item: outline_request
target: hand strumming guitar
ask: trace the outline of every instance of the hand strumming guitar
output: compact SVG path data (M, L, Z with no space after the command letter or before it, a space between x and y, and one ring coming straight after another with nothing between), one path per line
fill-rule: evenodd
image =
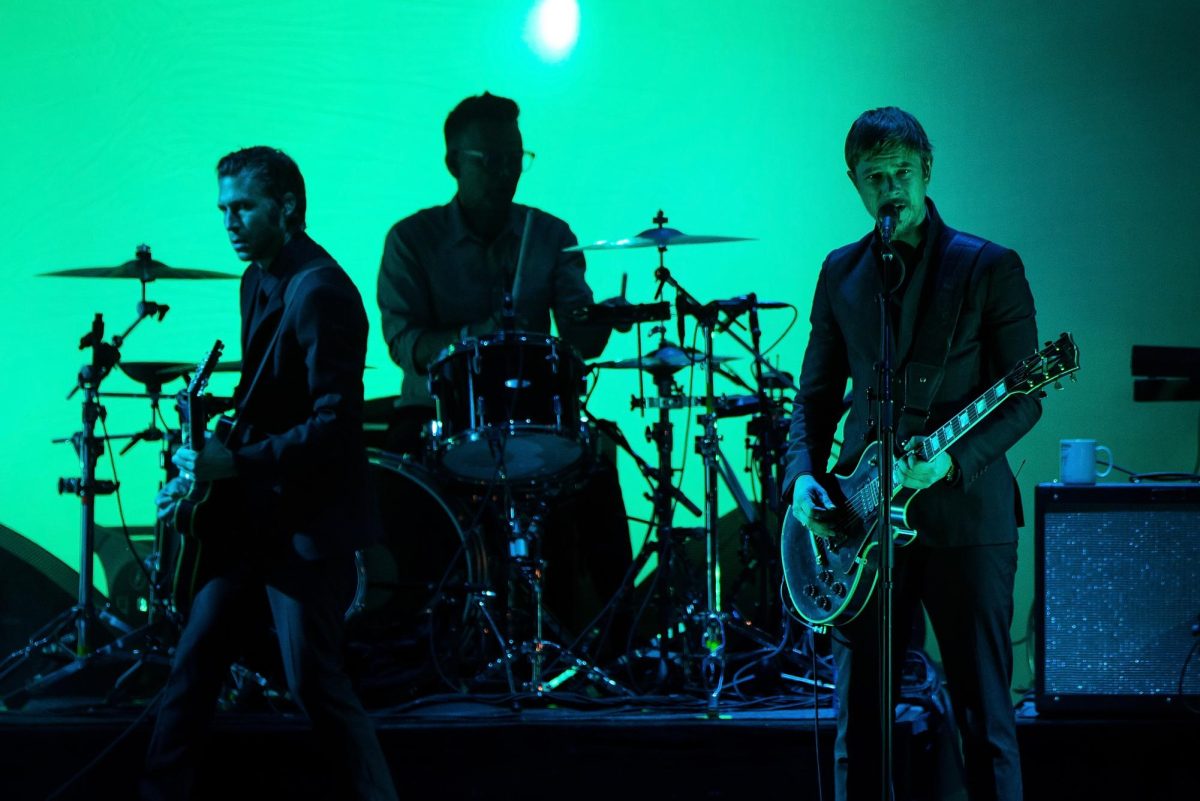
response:
M797 478L793 490L792 513L815 536L826 538L833 536L834 532L829 523L836 511L836 506L826 491L811 474L802 474Z

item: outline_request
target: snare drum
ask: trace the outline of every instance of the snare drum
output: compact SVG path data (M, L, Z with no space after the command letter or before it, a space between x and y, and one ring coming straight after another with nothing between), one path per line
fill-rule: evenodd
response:
M448 348L429 366L430 391L435 400L437 416L433 455L444 470L461 479L480 483L529 481L553 477L579 462L586 452L587 430L580 415L586 368L575 350L562 340L546 335L522 332L503 332L465 340Z

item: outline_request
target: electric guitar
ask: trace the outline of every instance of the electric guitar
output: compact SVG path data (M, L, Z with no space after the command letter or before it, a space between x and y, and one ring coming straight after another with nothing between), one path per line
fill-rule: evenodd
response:
M172 592L176 606L184 607L189 606L202 577L204 542L203 533L216 527L213 522L214 517L222 519L228 514L220 500L214 500L214 482L199 482L189 477L183 477L189 484L186 494L177 501L171 521L176 532L180 535L176 555ZM186 389L178 398L182 430L182 446L197 451L203 450L208 417L205 411L204 391L223 351L223 343L218 339L210 350L199 363Z
M830 475L820 482L837 506L828 523L834 532L829 538L815 536L792 514L790 506L786 511L781 540L783 574L794 608L804 619L817 626L842 625L851 621L862 611L872 595L878 576L877 534L880 484L878 442L869 445L849 476ZM905 455L916 454L921 460L932 461L1014 394L1030 394L1053 381L1061 389L1060 379L1079 370L1079 352L1070 334L1065 332L1039 352L1023 360L1004 377L937 430L905 451ZM918 534L907 519L908 506L920 491L902 486L898 470L893 470L893 493L888 513L894 525L893 540L898 547L910 544Z

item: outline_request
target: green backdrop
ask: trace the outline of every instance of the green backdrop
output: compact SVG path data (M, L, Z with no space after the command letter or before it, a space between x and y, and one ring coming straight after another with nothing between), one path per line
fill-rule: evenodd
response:
M539 59L523 38L531 0L227 2L103 2L0 5L0 150L3 154L0 253L6 281L1 318L0 521L74 565L78 559L78 502L55 494L55 479L79 470L71 448L49 442L78 428L79 404L64 399L85 356L75 349L94 312L104 312L111 334L133 319L137 282L35 278L43 270L120 263L143 241L169 265L238 271L215 209L214 161L230 149L265 142L295 156L308 180L310 232L340 260L363 291L373 322L367 396L395 394L399 379L378 333L373 284L385 232L395 219L450 198L454 187L442 164L441 122L458 99L485 89L518 99L527 146L538 153L536 168L523 179L517 198L566 218L583 241L634 234L661 208L684 232L757 237L754 242L670 251L675 275L703 300L746 293L807 306L823 254L863 234L870 224L846 178L840 149L850 121L866 107L900 104L922 119L936 147L931 193L950 223L1014 247L1025 257L1044 339L1069 328L1081 344L1084 368L1076 385L1048 400L1041 424L1010 453L1030 511L1032 485L1056 477L1058 438L1092 436L1113 447L1118 463L1136 470L1190 470L1197 448L1196 404L1134 405L1128 364L1131 344L1197 345L1197 221L1200 217L1200 171L1194 150L1200 115L1200 77L1192 56L1200 6L1193 2L948 2L582 1L578 47L556 64ZM164 323L144 323L123 349L125 359L194 361L216 336L237 343L236 282L163 282L151 285L151 299L172 305ZM587 271L599 298L614 294L628 272L630 300L649 301L654 289L652 251L595 254ZM148 524L158 473L155 446L143 443L117 462L128 520ZM646 458L642 419L627 410L633 376L606 376L592 408L620 422ZM1033 537L1024 530L1013 635L1023 638L1032 597ZM149 422L145 401L113 400L108 405L109 431L128 434ZM804 319L777 350L783 367L796 371L808 334ZM643 483L623 464L630 512L644 516ZM744 425L723 424L727 450L740 466ZM604 358L633 356L634 334L615 335ZM102 498L96 515L103 525L118 522L115 499ZM699 463L692 456L684 486L699 500ZM768 338L781 332L788 314L776 311L763 325ZM138 386L119 376L105 388L133 392ZM1021 651L1016 685L1028 683Z

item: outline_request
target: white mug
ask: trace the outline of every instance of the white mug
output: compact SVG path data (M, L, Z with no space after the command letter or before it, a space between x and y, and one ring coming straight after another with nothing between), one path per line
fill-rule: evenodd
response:
M1113 467L1112 451L1106 446L1100 445L1093 439L1065 439L1060 441L1060 480L1063 484L1086 485L1095 484L1096 478L1108 476ZM1108 464L1100 473L1096 467L1096 451L1106 452Z

